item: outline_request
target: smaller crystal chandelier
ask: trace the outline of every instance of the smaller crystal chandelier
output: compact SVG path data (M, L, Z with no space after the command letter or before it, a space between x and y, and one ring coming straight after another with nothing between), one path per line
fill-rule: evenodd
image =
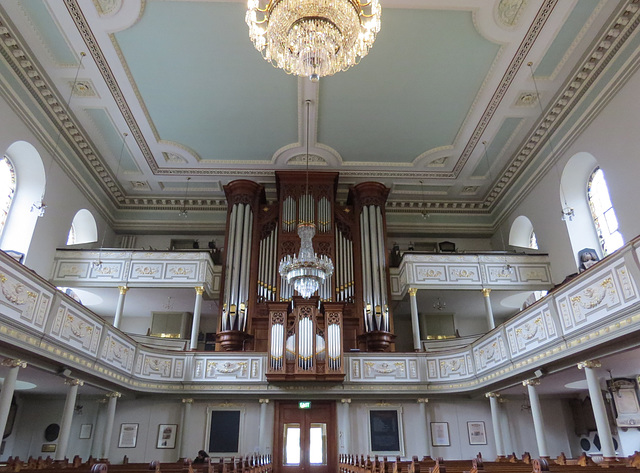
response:
M249 28L250 37L256 49L261 52L264 58L276 67L281 68L290 74L309 77L315 81L324 76L329 76L357 64L361 58L367 55L374 42L381 25L381 8L378 0L362 3L358 0L249 0L245 20Z
M285 278L289 284L293 284L295 289L302 297L306 299L310 298L333 273L334 268L331 259L324 255L319 257L313 251L312 239L315 234L315 225L308 223L302 223L298 225L298 232L301 242L300 250L298 256L294 256L288 255L284 257L279 266L279 272L281 277Z
M325 255L319 257L314 253L312 240L315 234L316 228L312 222L300 222L296 229L301 241L299 252L297 256L286 255L281 261L279 267L279 273L281 277L294 286L295 290L305 299L310 298L333 273L334 267L330 258ZM309 187L308 183L309 175L309 136L310 100L307 100L306 149L306 178L305 195L309 195Z

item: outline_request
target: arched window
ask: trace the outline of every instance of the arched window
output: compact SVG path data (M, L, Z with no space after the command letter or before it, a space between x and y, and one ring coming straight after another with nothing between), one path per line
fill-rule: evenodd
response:
M0 234L2 233L9 213L15 192L16 185L15 170L13 165L7 156L3 156L0 160Z
M587 189L587 195L592 217L604 255L609 254L624 245L623 237L618 228L618 221L613 207L603 171L597 166L589 177Z

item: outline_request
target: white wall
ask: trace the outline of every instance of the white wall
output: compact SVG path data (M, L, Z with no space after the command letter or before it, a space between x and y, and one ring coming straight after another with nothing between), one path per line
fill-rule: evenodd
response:
M55 250L59 247L65 247L73 218L78 210L85 208L91 212L96 220L100 240L105 236L105 244L111 243L113 234L99 214L75 185L66 175L56 163L51 164L51 156L35 135L24 124L8 105L4 99L0 97L0 114L2 121L0 128L0 153L4 153L11 144L20 140L26 141L35 147L43 160L46 176L46 188L45 201L47 205L46 211L43 217L37 219L35 230L24 264L48 280L51 272Z
M636 129L640 120L640 108L633 106L637 101L637 92L640 88L640 72L637 72L567 150L560 159L556 169L552 169L534 188L508 217L501 228L507 236L513 220L520 215L525 215L531 220L536 234L540 250L549 253L552 264L552 276L555 283L561 282L567 275L577 272L576 256L568 235L567 226L577 222L565 222L561 220L560 190L558 177L567 161L577 153L587 152L594 156L600 166L604 170L613 203L625 242L629 241L640 234L640 221L637 210L640 191L637 181L640 171L640 135Z

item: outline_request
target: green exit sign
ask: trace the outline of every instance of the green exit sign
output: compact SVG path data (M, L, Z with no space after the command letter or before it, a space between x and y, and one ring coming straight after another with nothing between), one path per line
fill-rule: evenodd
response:
M310 409L311 407L311 401L299 401L298 406L299 404L299 409Z

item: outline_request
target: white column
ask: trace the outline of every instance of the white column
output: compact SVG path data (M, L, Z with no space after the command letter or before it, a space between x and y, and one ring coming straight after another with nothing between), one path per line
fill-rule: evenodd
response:
M113 428L115 418L117 399L121 397L121 394L117 392L112 392L107 394L108 401L107 408L106 422L103 439L103 446L102 450L101 457L106 459L109 458Z
M419 408L420 414L418 422L421 427L418 431L418 435L423 439L420 442L421 447L422 445L423 451L422 452L418 451L418 455L426 456L430 454L430 449L429 447L430 443L428 426L427 403L429 402L428 398L419 398L417 401Z
M482 288L482 294L484 298L485 308L488 326L489 330L493 330L495 327L495 322L493 313L491 305L490 295L491 289L487 288Z
M584 361L577 365L579 369L584 369L585 373L590 397L598 434L601 444L601 450L605 460L615 460L616 455L609 423L597 375L594 369L601 367L601 363L597 360Z
M106 414L104 406L107 402L107 400L103 398L96 401L98 405L97 404L96 414L94 420L94 426L92 434L91 456L98 459L102 458L102 452L104 441L104 434L106 419Z
M536 437L539 452L538 453L540 458L548 459L549 457L546 440L544 423L539 398L535 387L540 384L540 380L535 379L524 380L522 385L527 387Z
M507 408L506 407L507 399L499 396L498 401L500 405L500 420L501 432L503 432L502 436L504 443L504 450L508 455L508 452L515 452L516 449L513 444L513 439L510 426Z
M83 386L83 381L76 379L68 379L64 382L69 386L61 420L59 437L56 454L55 455L55 460L63 460L66 455L69 442L72 420L78 390L79 386Z
M202 302L202 298L204 291L204 287L200 286L196 287L195 286L196 296L193 316L190 347L191 350L196 350L198 341L200 319Z
M6 426L17 379L19 368L25 368L28 364L18 359L11 359L7 358L2 361L2 366L6 366L10 368L7 375L2 383L2 387L0 393L0 436L4 433Z
M259 432L259 453L263 455L271 452L269 437L269 431L267 427L267 408L269 403L269 399L259 399L260 407Z
M342 425L343 445L343 453L349 454L351 448L350 443L351 432L350 411L350 407L351 399L347 398L340 400L343 407L343 411L342 415L343 421Z
M183 405L182 420L182 425L180 429L181 434L180 443L180 449L178 457L181 458L186 458L189 453L188 437L187 433L190 429L190 425L191 409L193 402L193 398L183 398L182 401Z
M117 304L115 316L113 324L114 327L119 329L120 327L121 320L125 301L125 297L127 292L129 288L126 286L119 286L119 296Z
M493 429L496 448L496 453L498 458L505 458L505 455L503 439L501 434L500 421L500 408L498 400L500 396L498 393L490 392L485 394L486 397L489 398L490 404L492 423Z
M409 288L408 292L410 297L411 317L413 340L414 351L421 351L421 340L419 324L419 319L417 301L416 295L417 293L417 288Z

